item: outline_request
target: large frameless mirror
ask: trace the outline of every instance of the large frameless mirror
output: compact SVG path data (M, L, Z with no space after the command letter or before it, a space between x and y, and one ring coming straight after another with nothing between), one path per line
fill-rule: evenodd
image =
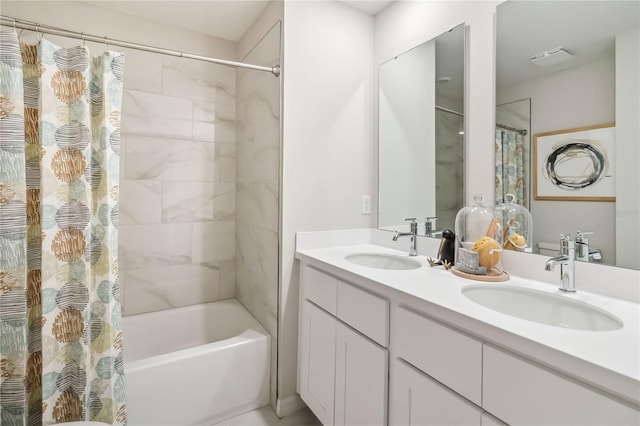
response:
M436 237L443 228L454 229L455 215L464 203L464 64L465 26L460 24L449 31L408 51L403 53L380 65L379 72L379 208L378 225L380 229L395 230L406 229L405 218L415 218L420 224L418 228L420 235L428 234L425 222L431 221L431 235Z
M508 1L497 6L496 125L496 145L497 149L496 200L511 192L519 192L519 202L529 208L533 217L534 251L552 256L559 251L559 234L586 233L589 243L588 261L637 269L640 265L640 177L638 165L640 158L639 97L640 3L635 1ZM517 149L516 141L520 141L521 149Z

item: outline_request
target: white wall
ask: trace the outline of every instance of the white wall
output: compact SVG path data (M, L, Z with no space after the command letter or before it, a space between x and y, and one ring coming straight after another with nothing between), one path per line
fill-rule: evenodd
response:
M297 364L298 270L294 263L295 232L302 231L372 227L372 216L360 214L360 195L372 193L376 185L371 179L373 163L371 146L373 74L373 17L333 1L293 2L284 4L283 130L282 251L279 328L279 363L278 394L281 401L295 396Z
M552 131L615 122L615 68L614 57L610 56L587 64L519 85L499 89L496 96L498 105L531 97L531 137L533 142L534 134ZM616 254L615 239L615 215L609 213L615 209L615 202L603 202L581 201L577 202L563 201L535 200L532 193L532 200L530 210L534 219L534 251L536 242L558 242L560 234L575 233L576 231L595 232L590 238L590 245L602 251L604 263L615 264ZM571 217L571 228L567 229L567 220L557 221L556 217Z
M616 166L618 173L618 177L616 181L616 204L615 208L617 256L615 261L618 266L638 268L638 259L640 259L640 118L640 82L638 78L640 74L640 30L636 28L621 35L616 38L616 62L623 61L625 66L616 65L616 80L617 84L616 95L616 144L625 152L625 156L616 156Z

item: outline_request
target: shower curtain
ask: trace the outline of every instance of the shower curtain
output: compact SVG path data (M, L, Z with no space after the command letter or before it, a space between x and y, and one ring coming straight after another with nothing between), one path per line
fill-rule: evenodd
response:
M526 193L525 157L524 140L522 133L509 130L497 128L495 132L495 162L496 166L495 181L495 203L504 203L506 194L513 194L515 198L514 202L528 208L528 197Z
M118 281L117 241L120 117L123 87L124 56L107 50L101 56L91 57L86 47L61 48L43 38L36 46L20 44L16 32L0 33L0 422L1 426L53 424L69 421L92 420L118 425L126 425L122 345L120 291Z

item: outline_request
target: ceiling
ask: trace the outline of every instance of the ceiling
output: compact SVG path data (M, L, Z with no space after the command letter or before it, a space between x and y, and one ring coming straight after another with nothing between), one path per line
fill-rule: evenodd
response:
M388 6L396 0L353 0L349 1L345 0L339 0L339 2L361 11L362 11L371 15L376 15L383 10Z
M236 42L240 39L268 4L270 0L173 0L153 2L137 0L129 1L106 1L85 1L90 4L106 9L185 29ZM371 15L377 14L395 0L347 0L339 2ZM149 7L153 3L161 3L161 7Z
M178 1L174 0L152 2L148 1L137 1L87 1L87 3L103 8L152 21L185 29L236 42L244 35L247 30L268 4L268 0L182 0ZM157 7L158 2L162 7ZM149 7L153 3L155 7Z

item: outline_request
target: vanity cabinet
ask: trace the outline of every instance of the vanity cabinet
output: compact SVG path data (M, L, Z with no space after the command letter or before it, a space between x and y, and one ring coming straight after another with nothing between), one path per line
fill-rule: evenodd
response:
M298 390L301 396L324 425L387 425L441 425L467 425L490 426L521 425L640 425L640 411L637 406L623 401L576 378L514 353L507 348L490 343L482 332L470 333L457 327L456 317L436 316L429 305L373 284L369 287L365 281L356 285L302 263L301 272Z
M299 349L299 374L298 389L300 396L324 425L387 425L388 361L389 319L389 301L308 266L303 266L301 274Z
M483 353L483 408L509 424L528 425L554 424L559 425L640 425L640 412L602 393L551 370L485 343Z
M410 308L399 306L393 309L391 332L393 342L392 351L393 355L390 383L390 423L394 425L494 425L640 425L640 412L601 392L533 362L519 357L442 323Z

